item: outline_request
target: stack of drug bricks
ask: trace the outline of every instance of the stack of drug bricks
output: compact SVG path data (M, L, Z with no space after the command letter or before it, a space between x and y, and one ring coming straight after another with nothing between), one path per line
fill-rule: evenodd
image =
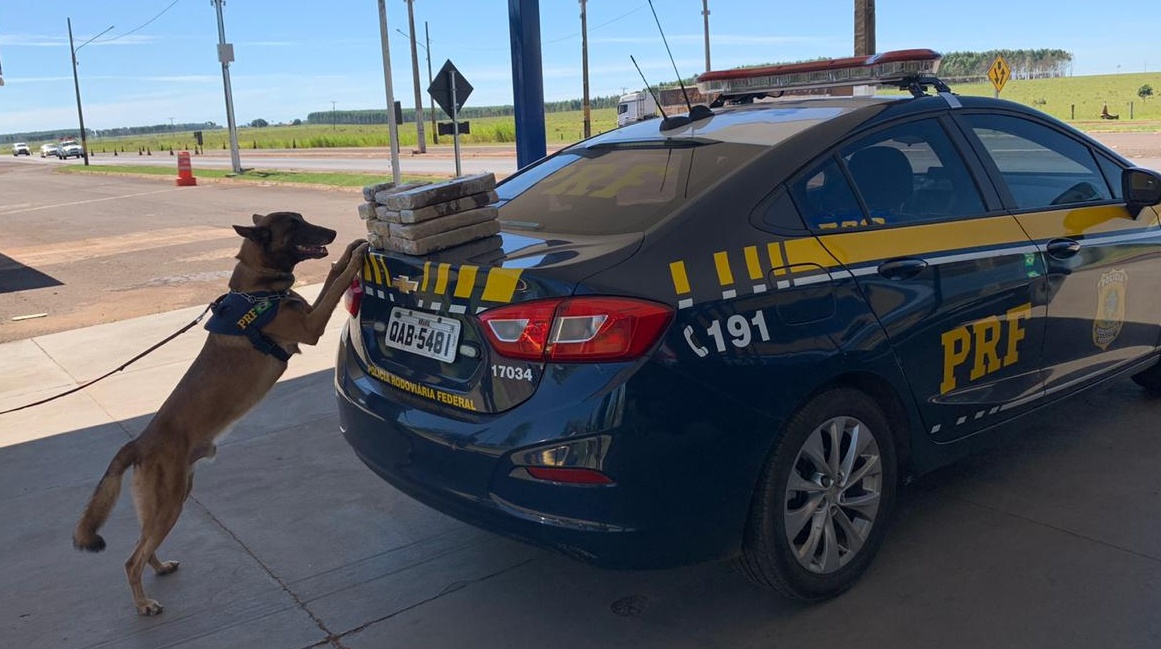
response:
M494 174L489 173L464 177L437 184L415 183L396 186L389 182L364 187L365 202L359 206L359 214L366 222L372 247L411 255L422 255L496 235L500 230L497 207L488 205L497 201Z

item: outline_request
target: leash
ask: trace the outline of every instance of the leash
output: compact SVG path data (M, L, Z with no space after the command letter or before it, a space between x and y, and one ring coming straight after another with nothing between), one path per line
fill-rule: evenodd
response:
M86 382L66 391L41 400L11 409L0 411L0 415L6 414L30 408L44 404L74 393L90 386L124 369L187 331L198 324L211 310L221 298L219 298L205 308L202 313L193 320L165 338L132 358L118 367L101 376Z

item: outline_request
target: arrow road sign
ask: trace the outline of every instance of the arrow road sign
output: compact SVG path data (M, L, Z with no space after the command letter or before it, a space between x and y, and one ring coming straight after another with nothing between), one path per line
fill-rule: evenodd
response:
M1009 79L1011 74L1010 68L1002 56L997 56L989 70L987 75L993 84L997 95L1003 88L1006 83Z

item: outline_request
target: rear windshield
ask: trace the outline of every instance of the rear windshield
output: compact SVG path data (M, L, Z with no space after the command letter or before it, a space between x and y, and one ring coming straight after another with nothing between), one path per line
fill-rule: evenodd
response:
M644 231L660 222L721 178L735 171L767 148L759 145L712 141L683 141L605 144L560 153L500 184L496 189L501 201L500 219L507 230L524 229L569 234L620 234Z

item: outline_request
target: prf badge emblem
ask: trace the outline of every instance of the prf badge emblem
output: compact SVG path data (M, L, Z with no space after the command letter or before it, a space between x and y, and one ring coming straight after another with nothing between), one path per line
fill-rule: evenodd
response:
M1096 313L1093 325L1093 343L1104 351L1113 343L1120 334L1126 314L1128 273L1123 270L1112 269L1104 273L1098 281Z

